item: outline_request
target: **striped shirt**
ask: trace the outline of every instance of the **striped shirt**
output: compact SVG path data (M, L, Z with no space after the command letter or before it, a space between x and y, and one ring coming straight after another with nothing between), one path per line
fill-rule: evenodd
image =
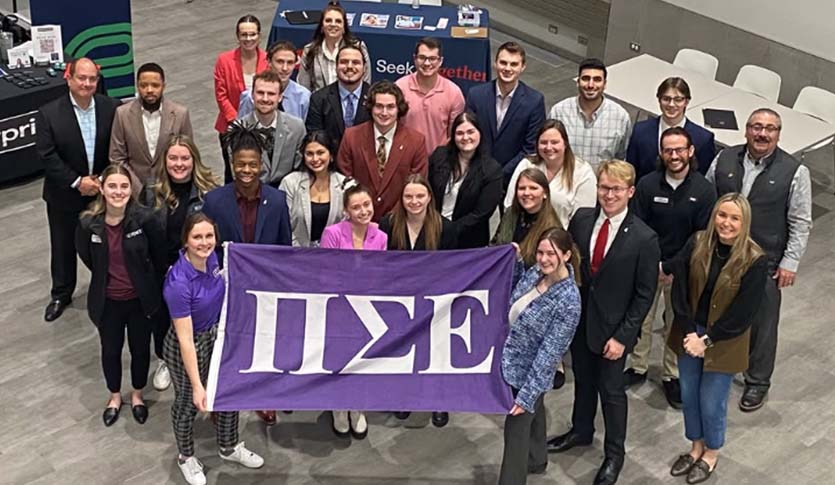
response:
M549 118L559 120L565 125L568 135L570 144L575 155L590 163L596 172L598 165L603 161L625 158L628 142L631 132L631 119L625 109L615 102L604 97L601 105L592 115L591 119L587 120L578 103L578 98L574 96L561 101L554 105L549 112Z
M83 140L87 157L88 168L89 168L88 174L92 174L94 165L96 134L96 127L95 96L91 99L90 104L87 109L83 109L76 101L71 94L70 98Z

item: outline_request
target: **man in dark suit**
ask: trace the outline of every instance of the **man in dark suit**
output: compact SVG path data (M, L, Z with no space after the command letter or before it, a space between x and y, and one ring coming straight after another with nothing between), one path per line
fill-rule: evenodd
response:
M680 127L687 131L695 148L695 160L691 160L691 165L704 175L715 156L714 134L708 130L688 120L684 114L691 98L691 94L689 86L684 79L677 77L671 77L664 80L657 89L657 96L661 113L660 117L645 120L635 124L628 146L626 160L635 167L637 180L656 170L659 157L659 150L661 134L667 129L673 127Z
M481 136L483 149L502 165L504 174L504 186L507 187L516 166L523 157L535 153L537 132L545 121L544 95L519 80L526 67L526 55L523 47L515 42L506 42L499 47L494 64L497 75L495 82L487 83L471 88L467 94L466 109L475 113L482 129Z
M98 68L90 59L81 58L70 64L68 78L69 96L62 96L40 108L38 113L36 147L45 169L43 197L47 205L47 215L50 235L51 299L45 311L45 321L52 321L58 318L70 303L76 283L77 260L74 236L80 213L98 193L100 186L98 175L108 164L108 150L112 125L118 101L103 95L95 94L99 77Z
M423 135L404 126L397 121L409 111L401 90L389 80L383 80L376 83L369 88L367 109L371 112L372 120L347 129L338 153L337 164L340 170L345 176L352 177L371 191L374 207L373 221L377 222L386 214L394 208L401 195L405 180L410 174L419 173L426 177L428 170L428 157Z
M369 85L363 81L364 74L368 68L365 64L365 59L360 49L353 45L344 45L337 54L337 75L338 81L319 90L312 94L306 121L307 133L316 130L324 130L332 141L334 147L338 147L345 132L346 128L363 123L371 119L366 104Z
M575 398L572 417L572 429L548 441L549 451L562 452L579 445L592 444L598 395L602 404L605 425L604 460L594 480L595 484L612 484L616 482L625 459L624 445L627 425L627 403L623 375L626 356L634 347L643 320L651 307L657 286L660 251L656 234L628 209L629 200L634 194L634 168L624 161L606 161L598 169L598 207L579 209L568 227L581 254L581 294L583 306L581 320L571 346L572 364L575 377Z

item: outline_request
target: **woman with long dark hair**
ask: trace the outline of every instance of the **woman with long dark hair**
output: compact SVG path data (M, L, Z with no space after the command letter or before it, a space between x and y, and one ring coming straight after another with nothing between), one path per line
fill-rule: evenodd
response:
M435 207L432 189L425 177L419 174L413 174L407 177L400 200L393 211L382 218L380 222L380 229L388 235L388 250L422 250L455 249L455 237L454 230L449 220L440 215Z
M337 1L331 1L322 11L321 17L313 36L313 40L304 46L297 78L298 83L313 92L337 81L336 68L337 55L342 45L357 45L360 49L365 60L366 71L363 80L371 83L371 61L366 44L352 33L348 24L345 10Z
M150 360L150 341L154 320L161 305L161 282L166 269L164 233L152 211L134 202L132 194L130 173L123 165L109 165L102 173L100 194L87 210L81 213L79 225L76 231L76 248L81 259L91 272L87 303L89 316L98 329L101 343L101 360L107 387L111 394L102 417L105 426L110 426L118 420L121 407L122 352L126 329L131 357L131 406L134 419L141 425L148 419L148 411L141 393L147 382Z
M501 201L503 174L501 166L481 148L481 132L476 115L468 110L456 116L451 126L449 143L440 146L430 155L428 179L435 195L433 202L438 212L452 222L457 235L457 247L461 249L487 246L490 240L489 220Z
M336 151L332 142L324 131L314 131L307 134L301 142L300 150L303 158L303 164L298 170L287 175L282 181L279 188L286 194L292 232L292 245L298 247L318 247L324 228L340 221L343 213L343 193L346 183L346 178L336 170Z
M174 385L175 395L171 410L174 433L179 453L177 463L188 484L206 484L202 463L194 456L193 426L197 411L206 412L207 396L205 388L225 290L225 282L220 272L215 247L217 243L217 229L213 221L203 213L198 212L188 216L184 223L179 256L166 277L163 294L173 320L173 327L166 336L164 351ZM214 421L220 459L239 463L248 468L259 468L265 462L260 456L249 450L238 439L238 412L216 412Z
M748 367L750 329L753 319L764 294L767 277L767 260L762 249L750 238L751 208L746 198L738 193L728 193L717 200L706 229L695 233L676 256L662 264L663 273L673 275L672 300L674 319L667 343L678 355L678 361L686 438L691 441L691 449L677 458L671 469L672 476L686 476L690 485L708 480L716 467L720 449L724 444L727 425L727 403L734 374L745 371Z
M528 473L543 474L548 464L546 437L546 411L544 405L544 395L551 387L556 365L568 349L579 323L581 307L577 278L579 274L580 253L568 232L560 228L549 228L536 239L536 264L526 270L519 245L515 244L517 258L509 317L510 329L502 355L502 371L505 381L511 386L515 401L505 421L504 436L504 452L499 481L503 485L525 485Z

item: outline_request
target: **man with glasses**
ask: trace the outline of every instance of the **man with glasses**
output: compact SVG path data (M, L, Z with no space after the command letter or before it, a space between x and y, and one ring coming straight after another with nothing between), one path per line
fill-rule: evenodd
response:
M715 156L714 134L686 118L685 113L691 98L690 87L683 78L671 77L664 80L657 89L657 95L661 116L636 123L629 141L626 158L628 162L635 166L637 179L639 181L646 175L654 172L657 167L660 139L665 130L672 127L680 127L687 131L696 151L690 162L690 167L704 174Z
M579 67L577 80L578 96L572 96L557 103L550 109L549 118L559 120L565 125L574 154L592 165L595 170L602 161L614 159L624 159L631 129L631 120L625 109L615 102L604 96L606 84L607 72L605 64L598 59L591 58L582 61Z
M447 143L449 139L449 129L455 117L464 110L464 97L459 87L453 82L438 74L443 62L442 44L438 39L427 37L418 41L414 54L415 72L402 77L395 82L403 93L410 110L402 121L405 126L425 134L427 153L431 153L439 146Z
M372 120L347 129L338 153L337 163L340 171L347 177L353 177L357 182L370 190L374 206L373 222L377 222L395 207L400 197L406 178L411 174L419 173L425 177L428 171L428 159L424 136L420 133L405 126L399 121L407 114L409 108L400 89L391 81L381 80L371 86L368 93L367 108L371 113Z
M635 344L642 323L652 304L658 280L659 248L657 235L627 207L634 194L634 168L624 161L605 161L599 166L597 191L598 205L594 208L580 208L572 218L568 228L581 254L581 295L583 307L581 320L571 345L572 366L575 377L574 403L571 430L548 441L549 452L564 452L576 446L587 446L593 442L595 417L599 396L602 406L605 429L604 451L605 458L594 479L595 485L616 483L625 459L625 443L627 424L627 400L623 380L625 358Z
M684 128L677 126L666 129L661 135L661 147L660 160L662 165L639 180L631 206L636 216L640 218L658 235L662 262L674 257L694 233L706 227L716 198L715 189L693 166L695 149L688 131ZM664 307L662 315L665 342L671 328L673 319L671 297L672 276L663 274L659 266L657 290L649 313L643 321L639 339L630 357L630 366L624 374L627 387L643 383L646 379L652 340L652 328L660 301L663 293ZM663 343L662 387L667 401L671 407L678 409L682 407L676 353Z
M746 124L746 144L727 148L718 155L707 172L707 179L715 184L718 196L731 192L738 192L746 196L751 206L751 237L761 246L769 260L769 275L765 295L751 328L751 341L748 370L744 374L745 388L739 403L740 410L747 412L755 411L763 405L768 392L775 363L781 295L780 289L793 285L800 260L805 252L812 223L811 183L808 168L802 165L793 157L778 147L782 123L778 113L768 108L759 108L751 114Z
M43 198L46 204L50 240L51 300L46 308L44 317L47 322L56 320L70 303L76 284L77 260L75 244L75 233L80 214L99 192L100 186L98 176L109 163L108 154L112 125L118 101L96 93L99 76L98 67L89 58L81 58L69 64L67 82L70 95L62 96L42 106L38 112L36 146L44 171Z

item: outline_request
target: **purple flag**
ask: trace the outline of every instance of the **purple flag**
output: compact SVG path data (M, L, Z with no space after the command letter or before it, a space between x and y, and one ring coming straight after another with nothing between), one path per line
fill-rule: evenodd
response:
M512 395L501 374L501 356L508 329L508 315L514 253L511 246L459 251L386 252L295 248L237 243L226 246L227 291L213 355L207 392L209 408L217 411L276 409L301 410L436 411L506 413L513 405Z

